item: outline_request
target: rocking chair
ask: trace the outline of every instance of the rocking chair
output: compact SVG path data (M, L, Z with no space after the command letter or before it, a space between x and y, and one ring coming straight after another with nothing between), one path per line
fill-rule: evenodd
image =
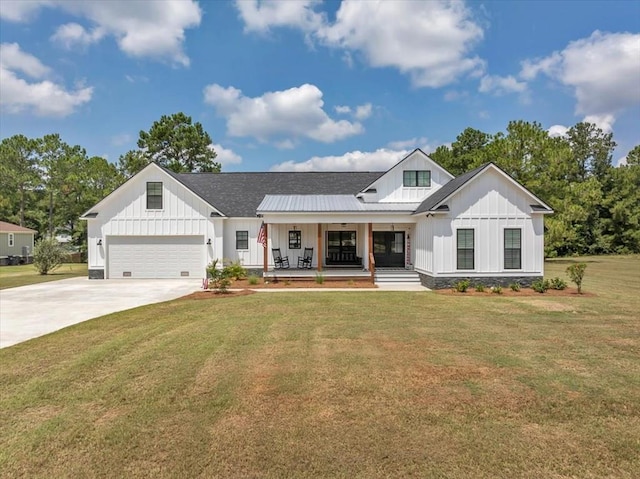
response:
M299 268L306 269L311 269L313 254L313 248L306 248L305 247L303 256L298 256L298 263L297 267Z
M272 250L274 261L274 269L287 269L290 267L289 263L288 256L282 256L280 248L273 248Z

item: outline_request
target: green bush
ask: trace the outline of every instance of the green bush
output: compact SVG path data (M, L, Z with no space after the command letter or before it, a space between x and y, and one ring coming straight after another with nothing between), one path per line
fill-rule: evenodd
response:
M510 284L509 286L511 290L515 292L519 292L521 290L521 286L519 282L516 281L516 282Z
M36 243L33 252L33 263L39 274L46 275L60 266L68 258L68 252L53 238L44 238Z
M235 280L243 279L247 277L247 272L245 268L241 265L240 261L236 261L229 264L225 268L229 273L231 278Z
M218 260L216 259L208 266L206 270L210 285L218 292L223 293L227 293L229 287L231 283L231 274L228 266L222 269L218 269L217 266Z
M485 290L485 288L483 284L481 283L477 283L475 286L475 291L478 292L484 292Z
M315 282L318 284L323 284L325 279L323 275L320 273L316 273L315 278Z
M500 285L496 285L491 288L491 292L495 294L502 294L503 290L501 286Z
M551 279L549 283L550 284L550 288L556 290L562 290L566 289L567 285L565 281L558 277L554 277L556 278Z
M582 294L582 283L584 275L587 265L584 263L577 263L569 266L566 270L572 282L576 284L578 291L578 293Z
M468 279L464 279L459 281L454 284L454 289L455 291L463 293L467 291L470 285L470 281Z
M251 285L257 285L259 282L259 278L257 275L253 274L252 274L248 276L248 283Z
M534 281L531 286L533 290L539 293L544 293L549 289L550 285L548 280L539 279L539 280Z

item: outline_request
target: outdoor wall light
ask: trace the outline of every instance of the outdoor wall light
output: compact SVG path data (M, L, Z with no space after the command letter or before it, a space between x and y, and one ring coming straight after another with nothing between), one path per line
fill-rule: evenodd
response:
M100 239L102 238L98 239L97 244L98 246L102 246L103 242L102 244L102 239Z
M213 244L212 243L211 239L209 238L206 244L209 245Z

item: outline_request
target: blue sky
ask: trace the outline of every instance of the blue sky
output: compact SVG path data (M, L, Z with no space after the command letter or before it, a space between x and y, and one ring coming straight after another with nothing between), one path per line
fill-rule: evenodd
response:
M3 0L0 5L0 134L3 138L19 133L32 137L58 132L67 143L83 145L90 155L106 156L111 162L136 145L139 130L146 130L162 115L182 111L203 124L211 136L224 171L312 170L384 170L416 146L429 152L452 141L467 126L491 133L502 131L510 120L538 121L555 136L584 118L613 133L618 144L614 164L640 141L640 1L507 2L301 1L194 2L189 0L77 2L50 0L19 1Z

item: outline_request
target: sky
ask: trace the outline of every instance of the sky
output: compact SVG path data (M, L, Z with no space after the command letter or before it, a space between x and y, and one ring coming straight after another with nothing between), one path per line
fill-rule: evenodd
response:
M90 156L103 156L113 162L136 145L140 130L146 130L163 115L183 112L202 124L211 137L224 171L386 170L417 146L429 154L439 145L450 144L467 126L492 134L503 131L511 120L537 121L554 136L586 119L613 135L618 144L612 162L617 165L640 140L640 1L454 1L250 0L230 1L154 0L132 1L0 0L0 138L21 134L34 138L58 132L66 143L82 145Z

